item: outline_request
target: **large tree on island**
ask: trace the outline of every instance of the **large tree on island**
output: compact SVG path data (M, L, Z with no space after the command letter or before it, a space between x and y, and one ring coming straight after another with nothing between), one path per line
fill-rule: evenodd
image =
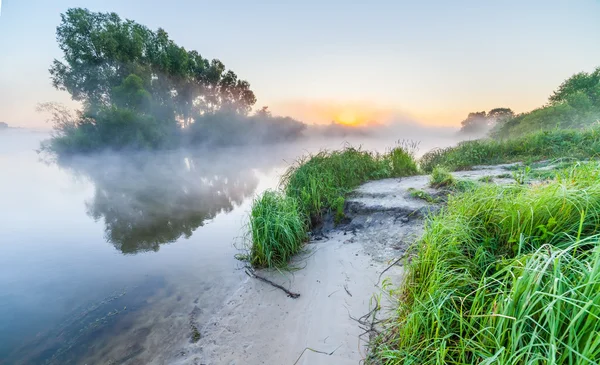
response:
M227 70L224 64L216 59L209 61L195 51L189 51L173 42L162 28L154 31L131 20L124 20L114 13L98 13L80 8L74 8L61 15L61 22L57 29L57 40L60 48L64 53L64 60L54 60L50 70L53 85L58 89L68 91L74 100L83 102L87 112L93 113L103 108L118 106L150 113L160 119L173 119L188 126L196 116L209 112L226 110L245 115L250 111L256 100L248 82L240 79L233 71ZM145 100L144 110L138 109L142 104L128 105L122 99L124 90L132 91Z

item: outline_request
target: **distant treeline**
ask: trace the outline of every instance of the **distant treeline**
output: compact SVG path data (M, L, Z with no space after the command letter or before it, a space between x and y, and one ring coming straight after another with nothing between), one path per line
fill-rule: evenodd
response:
M64 54L64 60L54 60L50 70L53 87L70 93L73 99L83 104L83 109L73 115L53 104L45 104L40 107L53 113L55 134L42 148L61 155L92 152L104 149L120 150L127 149L160 149L198 143L238 144L256 142L276 142L298 137L305 127L303 123L288 117L273 117L265 107L255 114L249 115L257 100L247 81L241 80L218 59L208 60L195 51L189 51L173 42L162 28L154 31L131 20L124 20L114 13L95 13L86 9L74 8L61 15L61 22L57 29L57 41Z
M600 67L589 73L581 72L574 75L562 83L550 97L547 104L532 111L515 115L510 108L497 108L487 113L483 112L470 113L467 118L462 122L461 133L483 135L487 133L492 137L500 139L516 137L542 130L559 129L580 129L591 125L600 120Z

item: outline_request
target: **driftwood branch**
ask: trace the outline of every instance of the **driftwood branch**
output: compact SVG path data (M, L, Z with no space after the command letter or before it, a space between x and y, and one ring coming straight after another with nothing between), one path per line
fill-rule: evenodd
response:
M295 299L299 297L300 295L299 293L295 293L288 290L282 286L270 280L260 276L256 274L254 270L250 268L246 268L245 271L247 275L253 278L255 278L283 291L287 294L287 296L292 298Z

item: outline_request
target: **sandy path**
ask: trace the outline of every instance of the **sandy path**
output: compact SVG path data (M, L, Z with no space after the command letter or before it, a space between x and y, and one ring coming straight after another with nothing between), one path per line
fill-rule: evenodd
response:
M257 280L249 280L234 294L214 320L206 326L207 336L199 342L200 352L195 358L195 364L294 364L306 347L325 352L335 352L331 356L305 351L298 364L356 364L364 355L363 343L358 339L362 331L354 320L350 319L349 314L357 318L367 313L370 309L371 296L377 291L378 272L386 266L374 262L364 253L360 242L350 242L350 235L336 233L327 240L310 244L306 253L297 259L295 264L305 266L302 270L291 273L260 273L302 295L296 299L286 297L285 293Z

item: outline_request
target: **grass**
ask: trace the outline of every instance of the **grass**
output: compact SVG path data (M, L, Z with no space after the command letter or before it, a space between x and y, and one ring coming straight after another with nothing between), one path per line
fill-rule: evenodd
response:
M290 258L300 250L307 236L307 231L320 223L326 214L333 213L335 220L339 222L344 216L344 207L346 195L359 185L369 180L414 175L418 173L418 168L410 148L406 144L383 154L378 154L351 147L347 147L339 151L325 151L304 157L291 166L283 176L281 182L281 191L269 191L253 202L249 222L250 233L248 243L250 253L247 257L252 265L258 267L281 267L286 266Z
M574 158L587 158L597 156L600 152L600 128L596 127L583 130L560 130L544 131L509 140L479 140L462 142L458 146L433 150L423 155L420 161L421 169L429 174L436 167L442 166L452 171L468 169L475 165L490 164L496 164L523 161L528 163L548 159L569 157Z
M286 196L279 192L269 190L253 201L249 224L250 235L252 244L249 251L249 261L252 266L259 267L282 267L286 266L291 256L299 252L307 238L307 227L306 220L301 212L295 199Z
M588 164L574 167L552 181L530 185L507 185L483 184L468 193L451 196L447 206L441 213L429 219L423 236L413 249L414 260L407 264L405 282L394 294L398 299L398 308L395 316L386 326L386 330L373 344L370 364L574 364L593 363L600 358L600 172L598 164Z
M428 193L422 190L413 188L409 188L408 190L410 197L417 199L425 200L427 202L431 203L436 202L436 199Z
M434 188L450 187L456 183L456 180L450 172L445 168L441 167L437 167L432 170L430 181L430 186Z
M282 178L282 183L286 196L295 198L299 203L300 209L310 220L311 225L317 224L324 214L333 210L337 212L342 211L346 195L355 188L366 181L394 177L414 175L418 173L418 169L412 153L401 147L396 148L385 154L378 154L351 147L347 147L339 151L323 151L315 155L306 156L289 168Z

